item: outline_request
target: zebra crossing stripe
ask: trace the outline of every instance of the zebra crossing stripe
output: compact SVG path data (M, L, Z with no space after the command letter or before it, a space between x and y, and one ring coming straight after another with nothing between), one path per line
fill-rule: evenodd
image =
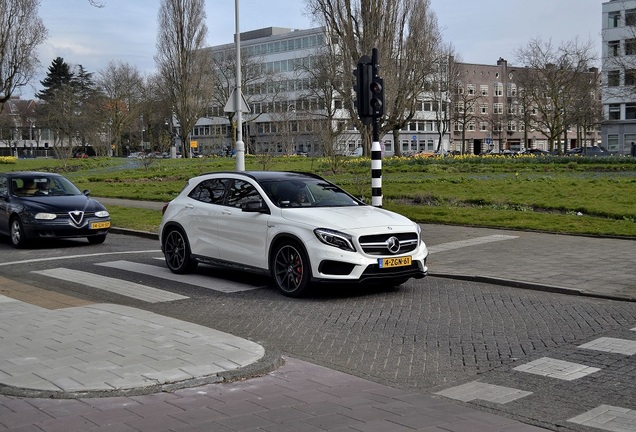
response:
M176 282L192 285L225 293L231 293L247 291L261 288L266 285L256 286L199 274L193 274L179 275L172 273L166 266L157 266L122 260L108 262L98 263L96 265L127 271L138 273Z
M435 253L442 252L450 250L459 249L465 247L489 243L494 242L515 239L519 236L501 235L491 235L489 236L479 237L471 239L452 242L449 242L431 246L428 246L429 253Z
M187 299L188 297L124 280L98 275L93 273L65 268L54 268L49 270L33 271L32 273L76 283L80 283L84 285L151 303L164 302L178 300Z

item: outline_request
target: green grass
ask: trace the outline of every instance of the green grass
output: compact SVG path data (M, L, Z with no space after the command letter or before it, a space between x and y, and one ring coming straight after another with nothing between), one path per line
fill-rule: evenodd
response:
M576 234L636 237L636 158L536 157L511 158L493 157L459 157L455 158L388 158L383 161L383 207L403 214L419 222L483 226ZM235 170L235 160L226 158L156 160L146 166L136 159L96 158L71 160L66 164L54 159L20 160L9 163L0 163L0 170L44 170L61 172L83 189L91 189L91 196L123 198L167 202L176 196L190 177L206 172ZM247 170L286 170L315 172L340 185L353 194L370 201L370 160L366 158L350 158L333 161L324 158L280 157L265 161L248 155L245 164ZM156 232L161 216L161 212L110 206L114 226Z

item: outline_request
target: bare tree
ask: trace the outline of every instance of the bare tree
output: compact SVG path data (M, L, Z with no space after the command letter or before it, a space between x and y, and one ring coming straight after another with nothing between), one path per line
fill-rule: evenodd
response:
M104 96L104 111L108 134L114 148L114 154L123 155L123 136L125 131L130 131L133 126L137 124L141 114L143 79L139 71L136 67L126 63L110 61L104 69L100 71L98 84ZM129 146L133 143L128 142Z
M206 71L210 70L207 57L202 50L207 32L205 5L205 0L162 0L158 16L159 24L159 31L157 41L157 53L155 57L160 75L168 92L174 113L179 125L179 136L181 140L183 157L188 157L190 149L189 144L189 136L197 121L204 113L211 96L211 87L206 81Z
M534 118L537 124L537 130L549 140L550 150L554 150L555 143L560 143L560 138L574 122L576 115L576 103L581 94L579 88L583 83L587 83L586 77L590 75L590 67L594 60L591 42L581 43L577 39L564 43L556 48L551 41L545 42L538 38L530 41L527 46L517 50L517 56L519 63L526 67L517 73L517 83L531 99L536 114ZM563 152L564 148L559 144L559 153Z
M232 93L236 86L236 50L234 48L214 53L207 49L203 50L210 59L212 67L210 78L212 93L210 103L218 107L224 107L229 100ZM246 90L243 95L250 107L270 99L268 93L265 88L268 83L272 85L278 81L273 73L268 73L261 68L262 58L252 54L247 50L241 50L241 88ZM223 114L228 121L232 131L232 148L236 148L237 125L235 112L224 112ZM262 112L253 112L243 116L243 127L259 118Z
M369 150L369 138L370 128L365 126L360 122L354 109L353 82L352 70L362 55L369 55L373 48L377 48L381 70L385 85L385 113L380 130L380 135L400 129L412 119L415 113L416 99L431 71L432 59L440 38L436 17L428 0L305 0L310 14L318 21L325 25L329 36L334 40L342 54L343 64L340 76L334 78L345 105L357 129L362 132L367 154ZM399 153L399 147L396 142L395 150Z
M47 38L47 31L38 14L40 0L0 0L0 111L4 108L4 104L18 88L25 86L35 75L38 64L36 52L37 48Z
M452 111L449 106L453 94L451 89L457 88L461 73L460 60L457 55L454 48L450 43L446 45L441 46L437 53L433 66L434 70L431 76L431 82L427 83L425 89L428 93L423 96L429 98L435 115L434 124L438 134L438 145L436 151L440 153L444 136L449 132L452 115Z

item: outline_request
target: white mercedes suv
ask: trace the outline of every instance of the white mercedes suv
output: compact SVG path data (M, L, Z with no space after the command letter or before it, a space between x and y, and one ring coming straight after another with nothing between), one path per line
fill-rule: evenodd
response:
M285 295L296 297L306 294L311 287L324 282L348 283L379 282L397 286L411 278L421 278L427 275L426 261L428 253L418 225L402 215L363 203L337 186L316 175L307 173L255 171L251 172L216 172L191 178L178 196L164 207L159 236L166 263L172 272L179 274L192 272L199 263L229 266L270 275L274 283Z

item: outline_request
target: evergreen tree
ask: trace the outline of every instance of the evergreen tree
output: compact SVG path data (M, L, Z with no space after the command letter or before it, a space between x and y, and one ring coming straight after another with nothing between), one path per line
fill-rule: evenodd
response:
M70 84L73 79L73 74L68 63L64 62L64 58L57 57L48 68L47 76L40 82L44 89L36 94L36 97L44 101L48 102L55 98L55 94L62 86Z

